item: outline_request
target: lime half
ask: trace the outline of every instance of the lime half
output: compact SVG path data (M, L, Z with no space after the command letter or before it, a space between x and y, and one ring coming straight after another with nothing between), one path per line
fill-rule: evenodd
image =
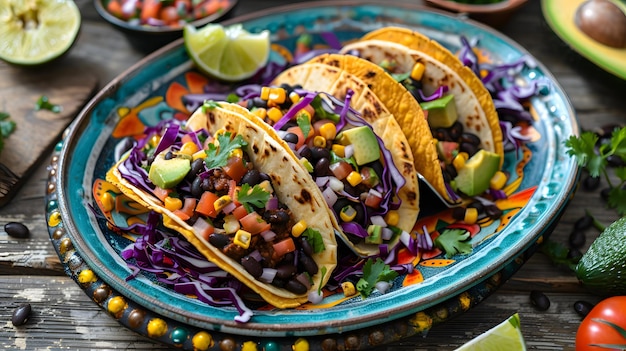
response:
M200 70L209 75L218 79L228 81L239 81L251 77L262 67L267 63L270 51L269 31L258 33L248 33L240 24L227 27L216 24L210 24L198 30L190 25L184 26L184 40L185 46L191 58Z
M0 59L19 65L35 65L48 62L60 56L69 50L76 38L80 28L81 18L79 9L72 0L0 0L0 52Z
M514 351L525 351L526 349L520 327L520 322L519 315L516 313L508 319L493 328L473 339L456 350L457 351Z

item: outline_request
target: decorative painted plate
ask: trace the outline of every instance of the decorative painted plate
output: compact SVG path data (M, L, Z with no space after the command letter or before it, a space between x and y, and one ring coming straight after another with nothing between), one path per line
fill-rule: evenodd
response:
M580 54L598 66L610 73L623 79L626 79L626 48L614 48L600 43L588 36L577 27L575 23L575 17L577 9L585 0L542 0L542 11L547 22L555 33L564 41ZM612 1L618 6L626 13L626 4L622 1Z
M535 119L532 124L534 139L521 149L507 153L505 167L512 176L508 197L497 203L505 215L495 220L480 221L471 225L456 223L451 209L444 208L421 217L415 227L420 232L425 225L433 233L442 225L453 225L471 235L472 253L444 257L441 251L433 250L419 257L404 257L415 266L412 274L401 275L394 280L391 290L385 294L375 293L364 299L360 297L345 298L340 293L328 295L321 305L306 305L297 309L279 310L263 306L254 309L254 315L249 323L236 323L237 310L233 307L213 307L193 297L177 293L146 272L128 280L133 272L119 253L133 241L111 229L108 222L119 220L120 214L112 211L103 194L117 198L118 192L104 180L105 172L111 167L118 152L115 147L124 138L164 118L185 118L190 112L180 101L180 96L201 91L207 79L195 70L179 40L149 56L109 84L93 99L69 128L53 154L47 197L47 213L50 236L68 273L94 301L126 327L159 341L186 349L204 350L209 348L234 349L247 347L273 349L355 349L366 348L424 332L433 326L476 305L508 279L534 251L542 237L549 234L569 199L578 176L576 164L566 153L563 141L578 131L573 110L565 94L548 71L517 44L488 27L413 5L396 5L359 2L318 2L278 8L234 19L229 23L241 23L251 32L270 29L275 49L279 52L292 50L299 35L306 32L321 42L329 31L341 42L357 38L371 30L390 25L406 26L422 32L454 51L459 49L461 35L477 41L476 48L496 63L511 63L526 57L531 64L519 72L517 80L526 84L545 83L541 93L531 98L527 106ZM135 211L130 203L127 214Z

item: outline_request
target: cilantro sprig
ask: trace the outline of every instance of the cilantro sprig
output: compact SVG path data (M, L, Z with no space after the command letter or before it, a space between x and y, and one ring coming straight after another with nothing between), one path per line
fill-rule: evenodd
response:
M608 167L609 161L609 157L619 157L621 160L626 161L626 128L622 127L614 130L609 141L598 146L599 136L591 131L583 132L579 137L571 136L565 143L568 155L575 157L578 165L579 166L586 169L591 177L605 177L610 189L608 196L608 205L616 209L620 215L626 215L626 189L623 188L626 183L626 167L622 166L613 168L613 174L619 179L619 184L616 184L612 181Z
M205 159L206 166L211 169L222 167L226 165L231 152L240 148L246 147L248 144L241 135L237 135L233 138L231 138L231 132L226 132L217 136L217 145L214 143L209 144L208 149L206 152L207 156Z
M445 252L446 259L458 254L468 254L472 252L472 246L469 240L470 238L470 234L467 230L461 229L444 229L441 233L434 241L434 245L440 249Z
M239 191L237 191L237 199L244 207L249 214L255 210L251 206L258 208L264 208L270 197L270 193L262 187L258 185L254 185L252 188L248 183L243 183Z
M16 125L15 121L11 120L9 114L5 112L0 112L0 152L4 146L4 139L8 138L12 134L15 129Z
M375 283L383 281L386 282L390 282L398 276L397 272L393 270L378 257L375 261L370 258L365 263L362 270L363 271L363 275L356 284L356 288L363 298L369 297L375 287Z
M301 234L305 237L312 248L314 253L322 253L325 249L325 244L320 232L317 230L309 227Z

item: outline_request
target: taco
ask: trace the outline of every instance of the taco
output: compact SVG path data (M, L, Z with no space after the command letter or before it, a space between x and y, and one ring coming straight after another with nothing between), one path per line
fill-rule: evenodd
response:
M398 124L388 110L363 82L344 71L321 64L306 64L292 67L279 75L270 87L264 87L258 97L242 101L248 116L282 139L286 148L306 167L319 188L340 227L339 235L359 256L370 256L380 254L381 244L390 249L395 246L403 232L411 232L419 214L419 191L413 156L408 143Z
M166 128L149 133L132 150L107 173L107 179L132 199L164 215L164 225L179 232L209 260L235 277L273 306L280 308L295 307L307 301L309 292L317 291L326 284L337 262L337 249L332 218L322 197L312 179L284 148L281 144L256 124L222 106L229 106L227 102L207 102L190 117L185 129L173 120Z

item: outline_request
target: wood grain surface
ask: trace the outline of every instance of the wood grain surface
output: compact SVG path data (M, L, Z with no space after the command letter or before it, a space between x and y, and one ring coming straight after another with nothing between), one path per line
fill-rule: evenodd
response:
M0 349L15 350L165 350L169 348L122 327L87 296L65 273L49 240L46 225L44 196L46 189L49 156L44 154L12 201L0 210L0 227L11 221L22 222L30 228L31 234L28 239L15 239L0 231ZM507 282L498 291L464 314L432 329L426 337L412 337L381 347L377 350L452 350L519 311L528 350L574 350L574 337L581 318L574 312L573 303L578 300L597 302L599 298L586 292L567 268L553 265L545 255L537 253ZM592 129L611 123L625 124L624 96L626 82L603 71L574 52L553 33L544 21L538 0L531 0L499 30L525 48L550 71L569 97L576 111L581 129ZM130 46L123 35L99 19L89 0L77 0L83 16L82 35L63 65L76 68L83 67L95 75L101 87L144 56ZM599 193L578 189L550 237L565 244L575 222L588 210L601 222L607 224L617 218L615 211L607 208ZM23 327L13 327L10 321L13 310L24 301L33 306L32 319ZM242 0L234 11L235 15L288 3L283 1ZM530 304L529 294L531 290L541 290L551 299L551 307L546 311L539 311ZM599 233L591 228L587 233L586 248Z

